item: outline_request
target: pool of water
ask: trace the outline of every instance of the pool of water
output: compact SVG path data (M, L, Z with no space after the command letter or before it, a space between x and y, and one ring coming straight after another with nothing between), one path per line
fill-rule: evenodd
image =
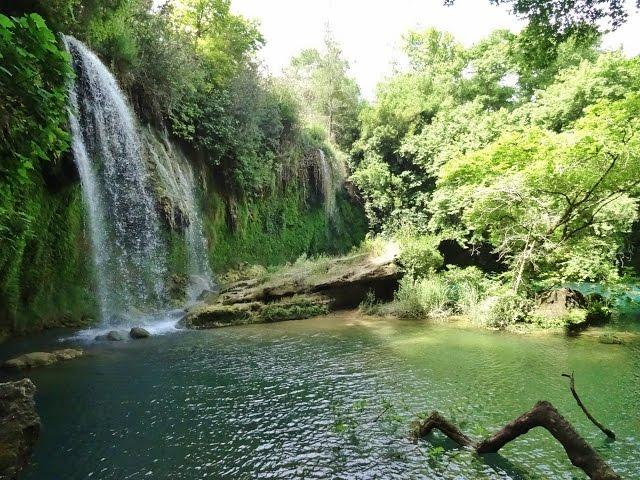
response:
M604 345L587 338L535 337L447 327L424 322L370 319L353 313L310 320L158 335L146 340L88 346L88 356L29 373L38 388L36 401L43 424L42 434L25 479L242 479L265 478L406 479L411 478L488 479L518 478L562 479L586 478L571 466L561 447L544 431L534 431L507 446L500 454L480 458L437 437L414 446L407 438L407 425L415 412L437 409L477 437L488 434L532 407L539 398L551 401L624 478L640 478L640 344ZM610 442L588 422L572 398L561 373L575 371L577 389L594 415L618 434L618 441ZM57 335L50 335L1 346L0 357L57 343ZM376 421L389 401L395 406Z

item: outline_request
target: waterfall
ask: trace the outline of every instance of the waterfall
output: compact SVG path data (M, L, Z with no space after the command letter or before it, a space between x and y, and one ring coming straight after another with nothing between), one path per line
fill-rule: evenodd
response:
M167 263L168 241L162 230L154 189L154 180L148 159L158 157L158 149L143 136L128 104L114 77L100 60L81 42L70 36L64 36L63 40L71 56L76 78L70 92L71 111L70 116L73 155L80 175L90 232L95 266L98 302L103 323L110 326L118 325L134 311L152 312L166 307L168 267ZM184 233L189 251L190 273L204 277L207 284L211 276L206 258L206 244L202 236L202 225L195 204L193 173L185 159L183 164L162 177L161 181L175 184L174 194L181 199L189 223Z
M186 292L188 300L194 301L203 290L209 290L212 286L212 273L207 258L207 243L203 233L203 223L197 206L195 177L191 164L179 149L175 148L166 137L160 138L150 129L146 129L144 136L149 149L149 155L154 173L162 190L162 198L168 199L169 217L182 225L173 225L173 228L183 228L188 257L187 271L190 281Z
M322 193L325 210L326 214L329 219L333 219L335 214L336 204L336 182L334 178L333 170L323 150L320 148L317 150L318 154L316 177L317 187Z

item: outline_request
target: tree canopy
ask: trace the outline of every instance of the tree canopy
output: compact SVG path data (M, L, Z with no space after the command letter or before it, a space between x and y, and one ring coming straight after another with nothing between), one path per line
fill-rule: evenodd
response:
M446 33L429 30L409 33L404 39L409 68L379 86L376 101L361 112L361 136L353 148L355 169L351 178L362 192L371 226L378 231L394 232L408 228L468 245L488 244L508 266L515 291L528 279L543 284L580 280L610 280L618 275L625 244L637 216L637 176L640 145L636 137L640 64L637 58L628 59L616 51L601 51L594 42L577 45L575 37L567 38L544 67L527 63L529 58L521 43L523 37L499 30L470 48L464 48Z

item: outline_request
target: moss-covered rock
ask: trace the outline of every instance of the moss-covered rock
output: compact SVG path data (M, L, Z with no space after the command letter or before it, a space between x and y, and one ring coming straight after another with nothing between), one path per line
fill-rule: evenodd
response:
M248 303L241 303L230 305L217 304L209 305L201 305L189 310L185 317L181 320L180 325L190 329L205 329L250 323L254 323L258 318L258 313L261 307L260 302L252 302Z
M328 304L330 299L322 296L310 296L297 296L283 301L271 303L262 306L259 312L259 318L265 322L271 322L304 319L326 314L329 312Z
M341 257L299 261L267 276L251 279L244 278L223 287L219 295L212 304L200 305L189 309L181 323L185 328L200 329L232 325L300 319L321 315L333 310L356 307L372 290L380 298L391 297L397 286L401 273L395 262L398 249L391 245L381 254L358 253Z
M62 349L51 352L35 352L24 354L6 361L2 366L3 369L15 372L51 365L60 361L70 360L81 356L85 353L79 349Z
M26 466L39 436L40 428L40 420L35 408L34 396L36 387L28 378L16 382L0 383L0 479L15 479Z

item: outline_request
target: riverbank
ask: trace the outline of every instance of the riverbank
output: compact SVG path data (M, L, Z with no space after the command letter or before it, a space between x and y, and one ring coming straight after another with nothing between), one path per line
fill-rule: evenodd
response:
M309 318L329 313L358 308L361 313L375 317L392 317L417 320L426 319L435 323L446 323L459 328L477 328L532 335L590 335L606 343L622 343L634 339L634 332L618 332L616 320L622 314L614 300L600 294L566 287L547 290L530 297L514 294L509 287L473 267L461 268L450 266L440 271L431 270L423 277L416 279L407 273L406 247L395 241L378 239L367 241L347 255L339 257L322 256L314 258L303 256L293 263L270 269L255 265L245 265L222 276L219 292L204 292L197 304L187 309L179 325L191 329L206 329L237 325Z

